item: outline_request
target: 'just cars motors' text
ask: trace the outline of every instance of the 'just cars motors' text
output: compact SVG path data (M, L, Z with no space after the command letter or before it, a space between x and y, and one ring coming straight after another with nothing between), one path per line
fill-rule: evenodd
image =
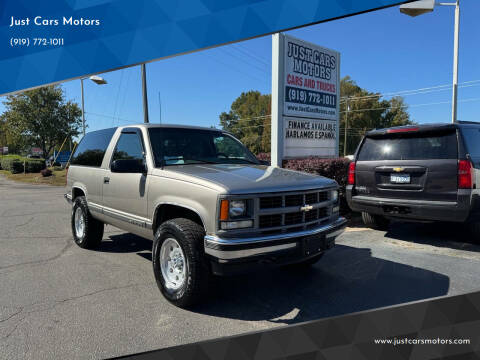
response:
M80 18L68 17L63 16L61 19L53 18L55 19L44 18L41 16L37 16L33 18L25 17L27 18L16 18L13 16L11 16L10 23L9 27L24 26L31 26L29 25L39 26L99 26L101 23L99 19L88 19L81 17Z

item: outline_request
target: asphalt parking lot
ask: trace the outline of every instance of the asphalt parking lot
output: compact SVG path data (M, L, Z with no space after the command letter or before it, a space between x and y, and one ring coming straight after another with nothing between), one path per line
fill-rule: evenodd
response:
M192 311L178 309L163 299L155 283L151 266L151 242L107 226L102 246L96 251L84 250L74 245L70 230L70 208L63 198L64 188L13 183L0 178L0 359L105 358L257 330L401 303L480 290L480 247L467 242L468 235L456 224L393 224L388 232L351 228L337 240L337 245L312 270L304 272L278 269L258 274L217 280L208 302Z

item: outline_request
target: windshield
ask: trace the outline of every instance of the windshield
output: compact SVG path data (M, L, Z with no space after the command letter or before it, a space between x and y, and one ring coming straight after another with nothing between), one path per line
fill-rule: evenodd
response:
M150 128L149 133L156 166L161 166L191 164L207 163L212 164L259 164L259 162L253 154L239 141L232 136L220 131L214 131L193 129L177 128Z

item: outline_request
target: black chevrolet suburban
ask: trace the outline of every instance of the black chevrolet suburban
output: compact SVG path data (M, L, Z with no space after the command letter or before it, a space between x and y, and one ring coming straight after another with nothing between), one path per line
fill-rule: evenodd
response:
M479 200L480 160L480 123L466 122L460 122L453 124L435 124L413 125L374 130L367 133L357 148L354 159L349 166L347 192L347 201L352 210L361 212L363 221L367 226L378 229L387 229L390 219L397 218L414 221L450 221L467 224L476 236L480 236L480 204Z

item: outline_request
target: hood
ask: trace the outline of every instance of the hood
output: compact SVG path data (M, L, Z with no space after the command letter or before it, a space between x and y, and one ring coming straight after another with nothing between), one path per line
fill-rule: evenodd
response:
M333 180L321 176L264 165L209 164L200 164L198 165L181 165L164 167L164 170L181 175L195 178L215 184L215 185L225 189L226 193L236 194L259 193L304 190L329 187L337 187L337 183Z

